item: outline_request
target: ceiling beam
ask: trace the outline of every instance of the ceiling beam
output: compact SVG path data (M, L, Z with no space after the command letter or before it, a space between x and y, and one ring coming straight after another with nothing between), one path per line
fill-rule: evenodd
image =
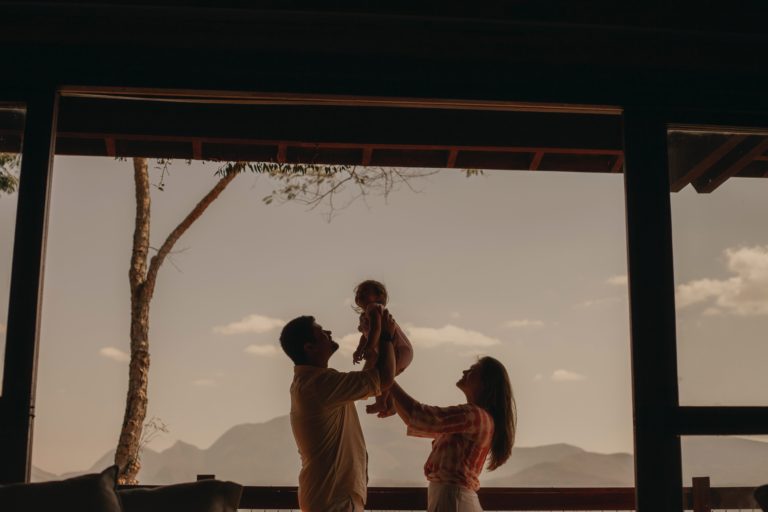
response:
M697 163L687 170L680 172L675 176L671 176L670 183L670 188L672 192L678 192L690 183L698 179L708 171L727 154L731 152L736 146L743 142L746 136L742 135L734 135L728 139L718 147ZM671 169L671 174L675 173L676 169Z
M534 153L529 166L529 170L534 171L538 170L542 159L544 155L544 151L538 151Z
M749 150L734 162L724 169L711 175L705 175L692 182L698 193L711 193L731 177L735 176L742 170L755 160L756 157L765 153L768 148L768 138L764 137L753 136L746 139L744 142L750 141L750 145L754 144Z

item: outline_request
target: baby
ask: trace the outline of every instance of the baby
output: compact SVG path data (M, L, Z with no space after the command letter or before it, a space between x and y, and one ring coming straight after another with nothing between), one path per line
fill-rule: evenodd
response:
M362 359L366 359L369 351L377 350L380 337L383 333L382 316L388 300L388 294L384 285L378 281L367 280L360 283L355 289L355 303L360 314L358 330L362 333L359 344L353 355L353 363L359 363ZM393 343L395 356L396 374L400 374L412 362L413 352L411 344L399 325L395 324ZM392 416L395 412L394 405L387 391L376 397L375 403L366 407L367 413L379 413L380 417Z

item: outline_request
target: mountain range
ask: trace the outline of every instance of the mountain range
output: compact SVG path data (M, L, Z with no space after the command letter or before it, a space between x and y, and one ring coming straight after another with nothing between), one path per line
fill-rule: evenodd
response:
M292 435L288 416L282 416L263 423L237 425L229 429L206 450L181 441L160 452L145 448L142 456L142 469L139 475L140 483L167 484L194 480L197 474L215 474L217 478L236 481L246 485L295 485L299 468L299 458ZM534 447L515 447L508 462L496 471L483 473L481 480L482 486L565 487L633 486L633 456L627 453L602 454L588 451L568 444L554 444ZM768 482L768 443L732 437L691 438L683 439L684 483L690 486L691 476L709 476L714 486L742 486L759 485ZM421 468L430 450L429 440L407 437L402 423L396 417L382 420L363 414L361 420L368 447L370 486L422 486L425 481ZM108 452L85 471L56 475L37 467L33 468L32 481L44 481L98 471L112 464L113 452Z

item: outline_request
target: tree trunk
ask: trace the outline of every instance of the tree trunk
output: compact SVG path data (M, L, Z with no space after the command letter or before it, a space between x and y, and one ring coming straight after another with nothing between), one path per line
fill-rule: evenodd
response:
M177 241L204 212L246 165L242 163L235 164L195 206L168 236L148 266L150 223L150 188L147 158L134 158L134 172L136 207L132 254L129 275L131 298L129 384L123 422L114 461L119 467L118 483L123 484L135 484L140 467L141 436L147 411L148 399L147 391L150 360L149 351L149 311L159 269Z
M115 463L119 468L118 482L122 484L134 484L140 467L139 454L140 439L147 408L147 394L149 365L148 330L149 305L151 297L147 297L145 285L150 232L150 187L147 158L133 158L134 170L136 212L129 277L131 301L129 382L123 422L115 455Z

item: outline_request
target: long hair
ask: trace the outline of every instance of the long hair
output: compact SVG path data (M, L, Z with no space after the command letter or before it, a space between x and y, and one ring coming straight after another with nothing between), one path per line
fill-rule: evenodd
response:
M489 472L496 469L505 463L510 457L515 438L517 421L516 404L508 374L503 364L494 358L486 356L479 360L481 372L482 390L477 404L484 409L492 416L494 423L494 430L488 467Z

